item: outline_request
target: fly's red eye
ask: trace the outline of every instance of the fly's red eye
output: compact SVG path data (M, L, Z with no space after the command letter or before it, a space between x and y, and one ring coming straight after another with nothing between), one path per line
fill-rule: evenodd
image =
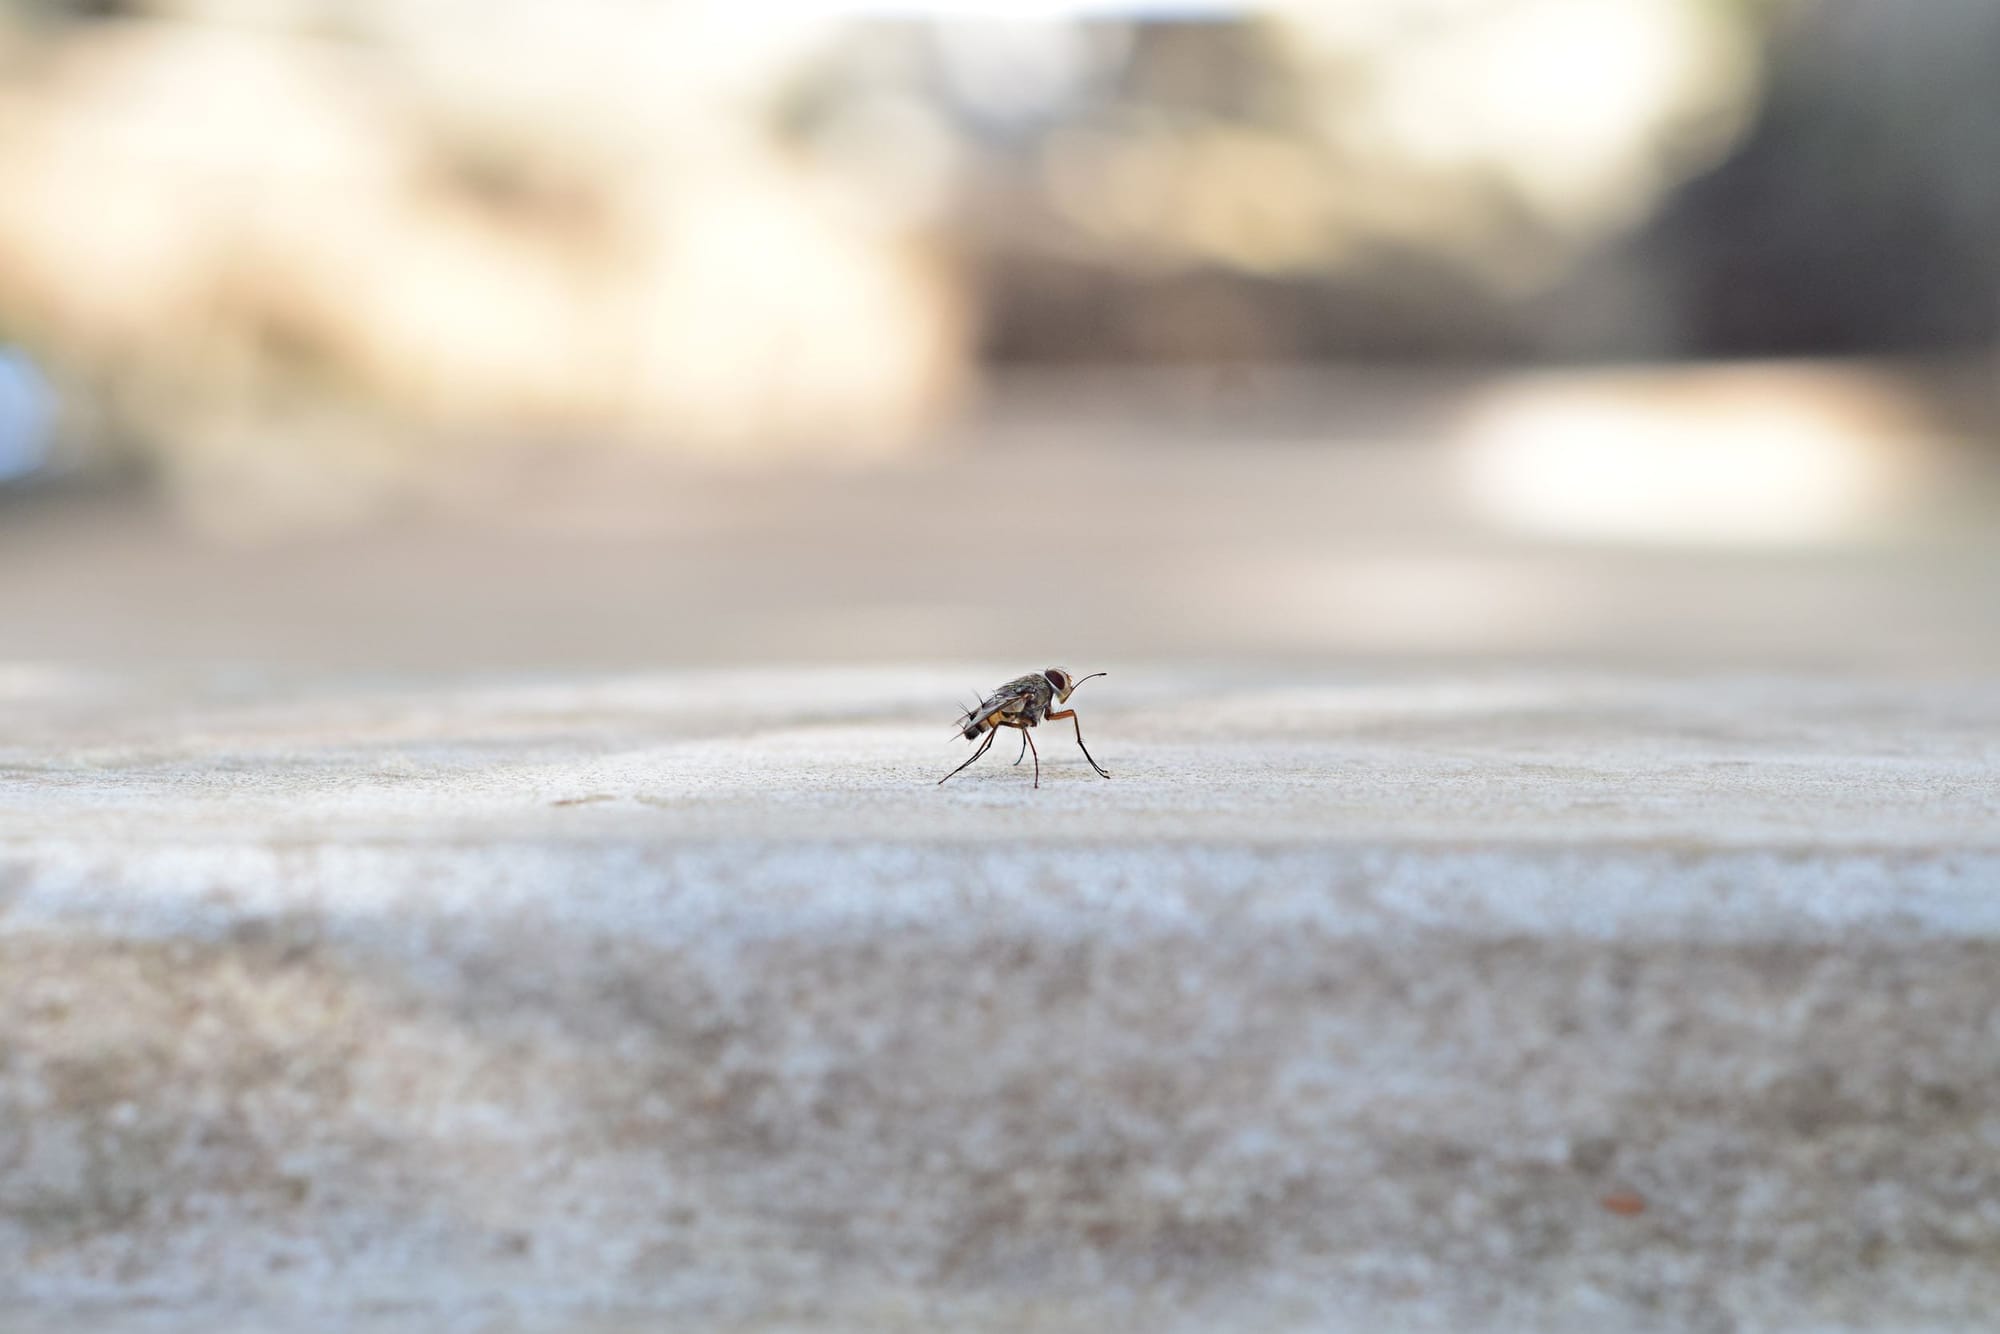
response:
M1067 677L1063 672L1051 670L1045 674L1053 686L1059 691L1067 687Z

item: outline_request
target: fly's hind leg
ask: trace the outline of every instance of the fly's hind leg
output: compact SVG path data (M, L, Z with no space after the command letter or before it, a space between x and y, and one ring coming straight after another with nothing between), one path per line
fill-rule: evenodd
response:
M1072 720L1078 745L1097 774L1106 779L1111 779L1111 774L1096 762L1084 744L1081 736L1080 725L1073 708L1059 712L1049 711L1045 713L1045 721Z
M988 731L983 742L966 761L944 777L937 781L940 786L951 777L955 776L983 756L991 746L997 734L997 728Z

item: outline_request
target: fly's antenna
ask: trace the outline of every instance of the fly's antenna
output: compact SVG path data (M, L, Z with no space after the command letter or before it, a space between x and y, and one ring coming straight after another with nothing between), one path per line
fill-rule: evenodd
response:
M1074 682L1071 687L1071 694L1084 683L1090 679L1102 676L1108 676L1108 672L1093 673Z

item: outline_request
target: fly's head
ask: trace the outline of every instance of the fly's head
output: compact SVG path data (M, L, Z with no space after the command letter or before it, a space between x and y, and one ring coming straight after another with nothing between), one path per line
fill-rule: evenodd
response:
M1080 678L1076 678L1065 669L1057 667L1046 668L1043 675L1055 692L1059 703L1066 703L1072 692L1085 681L1108 674L1101 672Z

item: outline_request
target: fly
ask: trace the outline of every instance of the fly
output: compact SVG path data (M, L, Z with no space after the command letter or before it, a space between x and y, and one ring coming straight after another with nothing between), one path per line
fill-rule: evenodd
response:
M1108 780L1112 775L1096 763L1084 745L1074 709L1053 711L1053 704L1067 702L1072 692L1083 682L1109 673L1099 672L1076 680L1064 669L1052 667L1040 673L1026 675L1007 682L960 717L956 727L965 740L985 739L969 759L939 781L939 786L986 754L1001 728L1017 728L1022 734L1022 755L1031 752L1035 755L1035 788L1039 788L1039 755L1029 731L1042 721L1072 720L1078 745L1097 774ZM1023 756L1017 755L1016 766Z

